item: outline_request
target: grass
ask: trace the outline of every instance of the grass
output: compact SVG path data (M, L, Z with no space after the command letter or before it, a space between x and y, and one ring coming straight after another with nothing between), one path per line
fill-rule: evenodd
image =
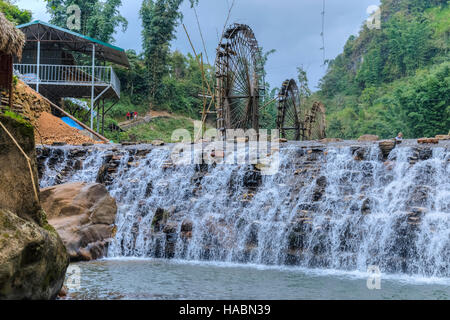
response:
M175 130L180 129L184 129L188 131L193 138L194 130L194 125L191 119L182 117L176 118L161 117L153 120L149 123L134 127L130 129L126 132L120 133L119 140L124 141L146 141L150 142L154 140L161 140L167 143L174 142L178 141L172 141L172 135Z

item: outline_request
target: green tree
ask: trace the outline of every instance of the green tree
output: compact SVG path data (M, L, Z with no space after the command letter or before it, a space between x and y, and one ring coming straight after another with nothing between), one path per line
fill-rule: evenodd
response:
M307 72L304 70L303 66L297 68L298 78L300 97L302 99L304 99L310 97L312 93L309 87L309 82L307 76Z
M51 23L64 28L67 28L67 21L72 12L67 13L67 8L72 5L78 5L81 11L81 28L80 33L105 42L110 43L114 43L114 33L118 27L122 27L122 31L125 32L127 28L128 24L127 20L121 15L119 10L122 4L122 0L108 0L104 1L96 0L45 0L47 3L47 9L51 16L50 24Z
M363 134L376 134L383 138L391 138L400 131L404 132L406 137L413 138L424 136L432 136L439 133L447 133L449 128L448 69L450 38L450 8L447 0L381 0L382 23L380 29L370 29L364 24L358 36L351 36L345 45L343 52L328 64L327 72L320 82L320 91L313 97L324 101L327 107L328 135L344 138L355 138Z
M178 10L183 0L143 0L140 12L143 28L142 34L144 54L144 59L147 71L147 81L149 89L148 96L151 106L159 104L163 102L162 90L163 86L162 81L164 77L168 72L168 61L170 50L170 43L175 37L175 29L182 16Z
M5 15L6 19L7 19L17 25L27 23L31 21L32 15L31 11L27 10L20 9L20 8L9 1L7 0L0 0L0 12L1 12Z

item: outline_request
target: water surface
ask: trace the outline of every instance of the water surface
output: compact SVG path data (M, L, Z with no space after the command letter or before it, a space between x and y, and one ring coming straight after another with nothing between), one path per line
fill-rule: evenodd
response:
M81 287L77 289L70 289L69 299L135 299L139 300L190 299L194 300L245 299L280 299L287 300L310 299L362 299L366 300L375 299L450 299L450 278L422 278L381 274L381 290L371 290L367 288L367 274L354 272L346 272L330 270L311 270L298 268L276 267L205 262L172 261L159 259L137 259L117 260L104 260L73 264L81 270Z

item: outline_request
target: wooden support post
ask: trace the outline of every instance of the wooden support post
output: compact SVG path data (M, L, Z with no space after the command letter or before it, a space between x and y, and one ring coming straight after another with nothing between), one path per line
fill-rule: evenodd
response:
M101 134L104 135L104 126L105 110L105 101L106 100L102 99L102 117Z
M90 127L92 131L93 129L93 124L94 118L93 114L94 110L94 106L95 82L95 45L93 42L92 47L92 62L91 89L91 108L90 123Z
M37 44L37 76L36 91L39 93L40 74L40 40L40 35L38 35L39 37Z
M12 55L10 55L7 60L8 60L9 70L9 87L10 85L9 92L9 106L12 111L13 107L13 93L14 95L13 88L13 59Z

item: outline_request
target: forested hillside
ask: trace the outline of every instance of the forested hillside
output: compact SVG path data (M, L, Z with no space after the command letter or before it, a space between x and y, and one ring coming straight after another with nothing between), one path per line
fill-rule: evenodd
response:
M314 98L319 98L327 104L328 136L350 139L369 133L385 138L393 137L401 130L407 138L413 138L448 133L450 126L450 9L448 0L381 0L381 29L370 29L364 24L358 36L351 36L346 43L342 54L329 62L328 71L320 83L320 91L316 93Z

